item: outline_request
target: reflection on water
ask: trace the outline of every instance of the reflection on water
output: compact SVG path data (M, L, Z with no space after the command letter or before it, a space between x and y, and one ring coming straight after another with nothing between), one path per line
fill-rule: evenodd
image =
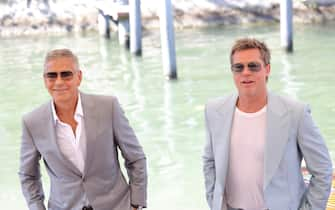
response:
M176 32L176 49L179 80L175 82L165 81L161 61L160 40L158 32L150 32L143 40L143 58L133 57L125 50L117 45L117 37L114 33L111 41L101 39L97 34L89 34L81 37L69 36L10 38L0 40L0 88L1 92L0 105L0 160L2 164L0 176L0 202L7 209L24 209L25 204L21 195L17 173L19 152L21 116L49 98L42 82L42 64L45 53L50 49L57 47L69 47L79 54L84 77L81 89L86 92L102 94L112 94L118 97L147 154L149 175L149 209L202 210L207 208L204 195L201 157L204 140L203 107L207 100L234 91L229 64L229 51L234 40L247 34L266 41L272 50L272 67L268 86L277 92L284 93L303 100L311 105L313 116L321 128L334 159L335 145L335 98L331 96L335 91L333 76L335 61L333 54L335 47L335 26L297 26L295 30L295 54L287 55L280 50L279 26L250 28L246 27L235 27L180 31ZM47 182L47 174L42 177ZM44 189L48 194L48 184Z
M299 97L298 96L298 93L300 89L300 86L304 83L301 81L302 82L298 82L294 76L292 74L292 64L290 60L289 61L289 56L292 56L290 55L284 54L281 56L282 68L282 80L284 84L282 92L286 94L290 95L295 98Z

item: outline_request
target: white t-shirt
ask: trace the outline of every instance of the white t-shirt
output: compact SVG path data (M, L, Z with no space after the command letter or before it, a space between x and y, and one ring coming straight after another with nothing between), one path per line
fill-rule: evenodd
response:
M246 113L241 111L236 107L233 120L230 147L228 172L226 181L225 196L227 202L230 207L248 210L257 210L266 209L263 194L264 160L264 152L266 129L266 105L262 109L254 113Z

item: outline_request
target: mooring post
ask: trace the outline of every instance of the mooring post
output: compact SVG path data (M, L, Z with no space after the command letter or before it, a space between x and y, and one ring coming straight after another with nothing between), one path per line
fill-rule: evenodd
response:
M288 52L293 52L293 11L292 0L282 0L280 4L280 21L281 41L281 45L287 53Z
M99 13L98 18L98 22L99 34L103 36L108 39L110 39L110 17L107 15L103 13L105 12L101 9L98 9Z
M117 20L115 21L117 24L118 36L119 44L127 49L129 49L130 45L129 44L130 40L129 39L130 34L129 19L129 1L127 0L116 0L115 2L117 6L117 11L115 11L114 18Z
M128 18L126 19L119 19L118 24L118 36L119 44L123 46L127 49L129 49L130 45L129 44L130 40L129 39L129 20Z
M141 13L140 0L130 0L129 3L129 7L130 11L129 12L130 32L130 50L134 55L141 56L142 54L142 40L141 17Z
M177 79L177 71L176 58L175 45L174 32L173 17L172 12L173 8L171 2L171 0L163 0L161 7L160 16L160 30L161 42L162 56L164 73L168 79Z

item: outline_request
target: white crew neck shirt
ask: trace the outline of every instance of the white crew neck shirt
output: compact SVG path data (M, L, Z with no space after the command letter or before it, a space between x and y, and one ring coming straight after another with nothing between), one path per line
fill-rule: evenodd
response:
M225 196L227 202L230 207L248 210L257 210L266 209L263 193L264 161L264 151L266 131L266 105L262 109L254 113L247 113L243 112L236 107L234 115L232 127L230 147L228 172L226 181Z

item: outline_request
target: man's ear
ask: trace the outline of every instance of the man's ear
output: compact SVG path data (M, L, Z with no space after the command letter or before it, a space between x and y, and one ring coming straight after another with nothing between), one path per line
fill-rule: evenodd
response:
M268 64L265 66L267 75L268 77L271 71L271 66L272 65Z
M80 70L79 69L77 73L78 75L77 74L79 81L79 85L81 83L82 79L82 71Z

